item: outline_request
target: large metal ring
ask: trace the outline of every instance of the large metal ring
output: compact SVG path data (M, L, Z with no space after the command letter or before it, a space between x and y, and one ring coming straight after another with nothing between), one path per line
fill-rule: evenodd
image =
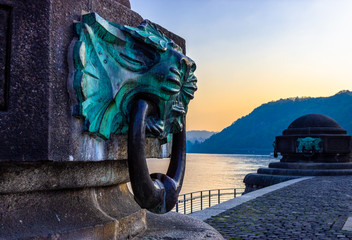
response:
M185 123L182 132L173 135L172 150L170 164L166 175L161 173L156 173L149 175L145 154L145 144L146 122L148 115L151 114L152 109L146 100L137 100L132 106L130 118L128 140L128 160L130 179L135 200L143 208L145 208L154 213L165 213L173 209L177 201L179 193L181 189L185 171L186 157L186 146Z

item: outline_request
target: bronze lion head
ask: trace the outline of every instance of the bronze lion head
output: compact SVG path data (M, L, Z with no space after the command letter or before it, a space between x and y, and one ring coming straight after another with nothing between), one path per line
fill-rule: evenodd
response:
M143 21L141 25L136 28L117 24L105 20L95 13L89 13L82 16L82 21L75 23L75 30L78 36L73 48L73 58L74 68L72 85L75 95L76 104L74 108L74 115L85 118L85 130L107 139L112 133L121 134L127 134L128 128L129 114L131 103L137 99L143 99L147 101L153 106L154 112L147 120L147 133L163 139L172 133L180 132L183 127L189 101L194 97L194 93L197 89L196 83L197 79L194 75L196 65L191 59L184 55L181 48L159 30L156 25L147 20Z

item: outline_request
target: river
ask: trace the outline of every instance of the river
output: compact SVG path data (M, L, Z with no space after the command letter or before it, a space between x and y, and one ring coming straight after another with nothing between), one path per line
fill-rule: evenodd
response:
M257 169L261 167L268 167L269 162L280 161L268 155L254 155L232 154L187 154L186 172L185 174L184 183L180 194L204 190L224 188L244 188L243 178L247 174L256 172ZM158 172L162 173L166 173L169 162L168 158L160 159L154 159L154 158L147 161L150 173Z

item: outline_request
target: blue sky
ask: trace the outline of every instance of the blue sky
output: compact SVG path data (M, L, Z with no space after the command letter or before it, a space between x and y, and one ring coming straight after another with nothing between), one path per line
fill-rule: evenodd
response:
M343 89L352 90L352 1L348 0L179 0L131 0L132 10L137 12L143 17L159 24L186 39L187 53L197 64L198 90L195 95L195 99L190 103L187 119L187 130L208 130L219 131L226 127L238 118L247 114L263 103L281 98L309 96L330 96Z

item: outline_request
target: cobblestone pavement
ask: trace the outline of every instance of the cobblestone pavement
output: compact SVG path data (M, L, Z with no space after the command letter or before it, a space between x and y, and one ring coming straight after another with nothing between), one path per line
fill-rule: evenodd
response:
M267 194L228 210L205 221L221 233L225 239L352 239L352 232L341 230L348 217L352 216L352 176L342 176L340 177L317 177L297 183L276 191Z

